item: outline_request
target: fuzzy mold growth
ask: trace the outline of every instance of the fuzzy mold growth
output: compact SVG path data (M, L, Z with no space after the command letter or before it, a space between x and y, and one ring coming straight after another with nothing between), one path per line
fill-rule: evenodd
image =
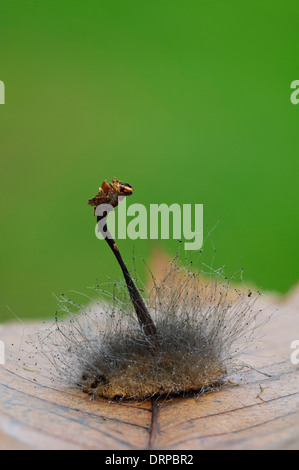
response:
M153 349L148 347L148 338L135 318L130 301L126 296L123 283L117 286L118 293L114 292L112 303L101 300L98 304L87 307L77 304L64 296L60 301L61 308L65 313L64 318L43 334L42 343L44 351L53 364L53 369L67 385L78 388L94 397L118 398L143 400L147 398L191 393L200 394L219 387L227 375L239 368L237 359L253 340L255 331L259 323L260 310L255 307L257 296L250 292L240 291L231 288L228 282L215 278L211 280L173 264L168 274L160 284L156 284L148 295L146 303L156 326L158 334L158 346ZM79 311L73 312L75 306Z

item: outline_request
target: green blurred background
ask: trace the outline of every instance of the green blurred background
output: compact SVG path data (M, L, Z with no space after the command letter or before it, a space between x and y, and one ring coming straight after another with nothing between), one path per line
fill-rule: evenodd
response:
M2 0L0 10L0 39L1 43L0 78L6 84L6 104L0 107L0 153L1 157L0 206L1 228L0 319L40 317L54 315L56 303L52 296L73 289L80 291L109 276L119 278L119 269L106 247L95 238L92 211L86 201L94 195L103 179L115 176L135 186L134 203L204 203L205 236L217 224L212 237L217 250L217 265L225 264L229 272L244 266L246 281L255 283L259 288L287 292L299 279L298 234L299 107L290 103L290 83L298 78L299 1L231 0L152 0L148 1ZM149 258L150 248L148 241L121 241L123 255L129 259L135 246L137 257ZM163 242L166 252L175 253L177 242Z

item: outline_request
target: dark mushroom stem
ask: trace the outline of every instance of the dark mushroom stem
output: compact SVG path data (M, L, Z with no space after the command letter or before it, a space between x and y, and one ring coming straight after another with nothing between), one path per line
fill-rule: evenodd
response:
M127 268L119 251L118 247L116 243L111 236L106 223L101 231L100 227L99 230L115 256L122 270L125 279L129 294L133 304L138 320L140 326L142 330L147 337L151 346L155 348L158 346L158 341L157 330L155 325L141 296ZM102 216L97 216L97 222L100 223L103 219L107 218L107 213Z

